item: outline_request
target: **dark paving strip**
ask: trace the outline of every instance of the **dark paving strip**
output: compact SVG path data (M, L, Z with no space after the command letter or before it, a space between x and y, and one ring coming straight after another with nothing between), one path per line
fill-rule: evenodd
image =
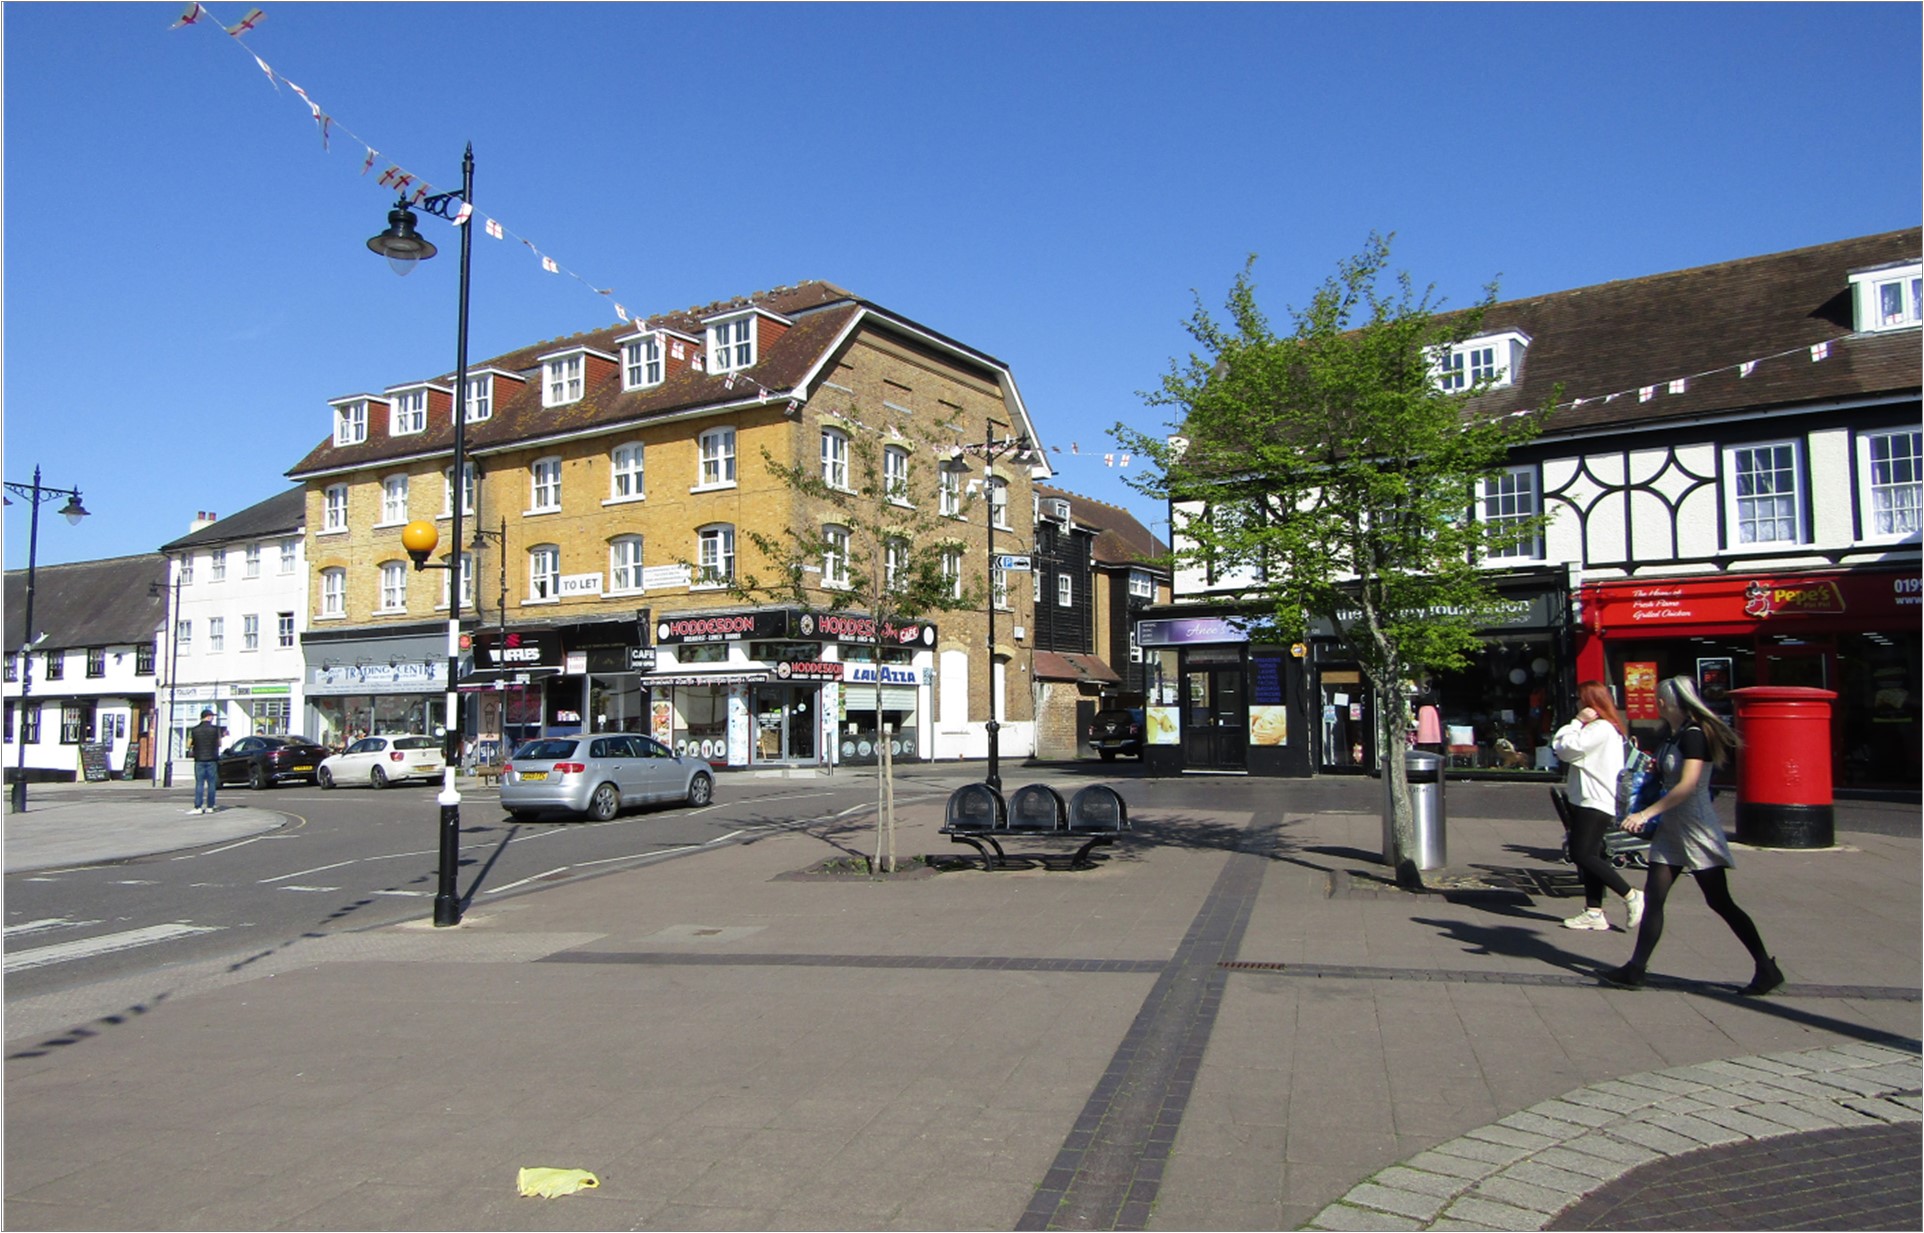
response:
M1593 976L1565 973L1526 973L1471 970L1426 969L1250 961L1228 961L1219 965L1227 970L1313 978L1428 981L1595 988L1601 983ZM1924 990L1895 987L1788 984L1771 994L1771 998L1808 998L1911 1002L1924 1001ZM1733 994L1738 983L1723 984L1651 975L1646 987L1713 994Z
M1546 1228L1557 1230L1919 1229L1924 1226L1924 1191L1918 1163L1924 1140L1916 1123L1823 1130L1707 1148L1643 1165L1594 1191L1556 1217Z
M1146 1225L1220 1005L1227 978L1219 964L1238 949L1266 868L1264 859L1233 851L1189 930L1138 1013L1016 1228L1020 1230L1065 1229L1143 1230Z
M1130 974L1161 973L1169 965L1161 960L1038 958L999 956L948 956L796 954L712 954L673 952L625 952L563 951L543 957L537 962L603 965L690 966L782 966L943 970L1126 973Z

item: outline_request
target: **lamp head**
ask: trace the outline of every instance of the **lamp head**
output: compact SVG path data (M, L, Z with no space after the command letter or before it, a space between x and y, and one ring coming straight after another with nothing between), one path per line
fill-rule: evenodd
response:
M397 275L404 276L411 272L419 261L433 257L437 251L435 246L416 232L414 216L403 197L389 213L387 229L366 241L370 250L386 258Z
M66 518L71 525L78 525L81 519L88 516L90 512L85 509L81 502L80 495L76 490L59 512Z
M402 545L412 559L417 570L427 569L430 556L438 544L438 531L432 522L425 520L416 520L408 524L402 531Z

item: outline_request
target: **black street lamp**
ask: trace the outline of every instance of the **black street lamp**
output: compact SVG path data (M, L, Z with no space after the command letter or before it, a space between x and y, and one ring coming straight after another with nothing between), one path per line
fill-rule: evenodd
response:
M460 797L456 784L462 749L458 686L461 596L463 580L462 515L467 493L465 438L473 167L472 144L467 145L462 162L463 180L460 192L431 195L417 203L422 210L461 225L458 307L457 360L453 415L453 453L450 542L453 546L452 563L430 563L428 559L439 539L432 522L416 521L403 530L402 541L418 569L451 568L445 713L444 785L440 797L438 881L433 923L438 927L458 925L462 915L456 884L460 828L459 813ZM436 247L414 232L414 217L404 196L389 214L389 228L366 242L371 251L386 258L397 274L407 275L419 261L435 256Z
M987 629L989 717L986 727L988 742L988 761L985 783L999 792L1001 787L999 768L999 722L994 672L996 660L995 617L997 602L995 581L997 570L994 543L998 514L1007 510L1006 485L1003 490L1005 499L998 506L994 465L1002 457L1012 455L1020 462L1032 457L1034 446L1027 436L1008 436L998 439L990 435L980 444L964 445L962 449L985 459L985 494L988 500L987 550L989 575L988 616Z
M6 491L31 501L29 556L27 571L23 629L19 671L21 688L18 708L16 777L11 791L11 813L23 813L27 807L27 787L24 764L31 676L31 651L38 644L33 627L33 619L36 582L38 518L41 504L64 496L68 500L59 512L74 526L89 513L81 503L81 494L77 488L64 490L44 487L41 482L41 469L36 465L31 485L3 482Z

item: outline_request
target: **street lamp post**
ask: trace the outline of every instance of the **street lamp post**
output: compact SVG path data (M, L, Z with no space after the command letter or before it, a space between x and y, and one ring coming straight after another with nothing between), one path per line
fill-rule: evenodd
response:
M16 775L11 794L11 813L23 813L27 807L27 787L24 764L31 676L30 652L37 643L33 629L33 619L36 582L38 517L41 504L64 496L68 501L59 512L74 526L87 514L78 489L53 489L42 486L40 468L36 466L31 485L3 482L6 491L28 499L31 503L29 553L19 671L21 688L16 729L17 747Z
M985 728L988 740L988 761L985 783L998 791L1002 788L999 767L999 720L995 682L996 650L995 632L997 599L995 581L997 571L994 544L998 506L996 500L994 465L1003 456L1014 455L1019 462L1031 454L1033 445L1026 435L995 438L991 430L980 445L965 445L963 449L984 459L986 475L984 492L988 500L987 541L988 569L987 670L988 674L989 718ZM1006 511L1006 498L1000 507Z
M439 539L432 522L418 521L405 527L401 538L417 569L440 568L451 569L445 711L446 723L444 785L440 797L438 880L433 922L436 927L459 925L462 915L456 883L460 829L460 797L456 784L462 749L458 687L461 596L464 581L462 515L466 500L465 415L467 388L469 299L472 227L470 221L474 162L470 143L462 160L463 178L461 192L430 195L418 203L420 209L460 225L457 361L453 414L453 454L450 539L452 563L431 563L428 559ZM397 274L407 275L418 262L436 255L436 247L415 233L414 218L404 196L389 213L389 228L367 241L370 250L386 258Z

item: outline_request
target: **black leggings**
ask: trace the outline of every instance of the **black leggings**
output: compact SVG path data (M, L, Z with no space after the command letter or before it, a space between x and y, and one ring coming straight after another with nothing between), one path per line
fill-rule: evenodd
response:
M1708 904L1726 923L1757 964L1762 964L1770 958L1755 924L1730 895L1725 867L1715 867L1696 871L1693 875ZM1681 870L1675 866L1653 863L1649 866L1644 914L1629 967L1644 970L1662 935L1666 897Z
M1600 810L1572 805L1570 810L1571 822L1569 841L1571 858L1578 868L1588 908L1601 908L1606 887L1620 896L1626 896L1631 888L1627 881L1602 853L1603 836L1613 820L1609 814Z

